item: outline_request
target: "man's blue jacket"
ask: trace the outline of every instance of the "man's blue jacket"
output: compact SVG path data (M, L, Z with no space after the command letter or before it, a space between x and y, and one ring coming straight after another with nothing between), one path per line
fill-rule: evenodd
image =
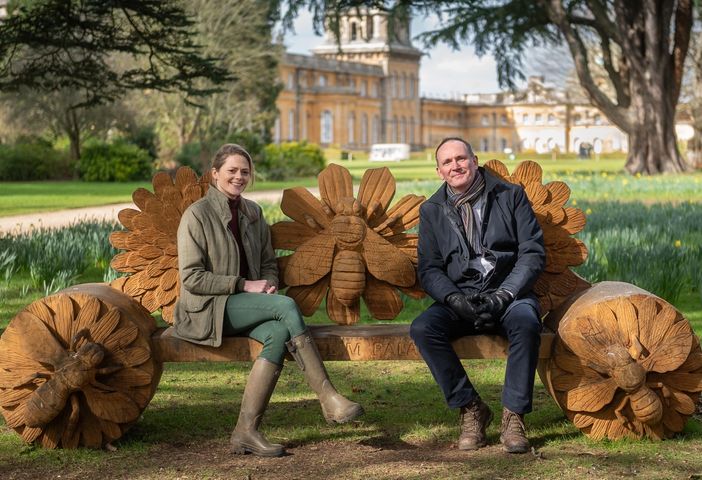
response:
M499 288L506 289L514 295L515 299L530 296L532 287L545 266L545 252L542 232L523 188L501 180L479 167L485 178L485 202L483 208L481 242L486 258L494 262L495 268L484 277L477 270L469 269L468 262L472 253L467 241L460 216L454 207L449 204L446 183L442 184L439 190L421 205L420 212L418 256L418 274L421 286L435 301L443 303L448 295L458 292L469 294L477 292L491 292Z

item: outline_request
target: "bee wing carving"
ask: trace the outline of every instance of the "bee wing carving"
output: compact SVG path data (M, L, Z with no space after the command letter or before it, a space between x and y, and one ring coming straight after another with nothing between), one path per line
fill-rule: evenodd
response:
M319 234L300 245L296 250L289 258L285 267L284 276L284 283L290 286L310 285L316 282L330 272L332 265L335 247L335 237L327 230L323 230Z
M382 280L394 285L404 287L409 287L415 284L416 273L410 258L399 250L393 245L371 229L367 229L365 238L363 242L363 256L366 262L368 270L375 278Z
M117 423L126 423L131 422L137 419L140 413L139 407L130 397L119 391L103 391L90 385L84 385L83 391L86 401L94 415L102 419Z
M67 352L42 320L28 311L22 311L10 324L5 331L2 338L5 348L10 349L19 354L45 364L49 364L58 368L68 357Z

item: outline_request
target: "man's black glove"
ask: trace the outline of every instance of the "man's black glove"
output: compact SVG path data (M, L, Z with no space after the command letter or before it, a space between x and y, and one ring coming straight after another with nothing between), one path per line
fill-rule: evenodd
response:
M513 295L508 291L504 289L499 289L492 293L482 293L479 297L479 304L476 309L478 316L478 320L483 322L485 326L481 326L482 329L493 328L499 323L508 306L513 300ZM492 327L486 327L489 323Z
M461 320L469 322L474 322L477 318L476 304L472 302L472 297L461 293L452 293L446 297L445 302L451 309Z

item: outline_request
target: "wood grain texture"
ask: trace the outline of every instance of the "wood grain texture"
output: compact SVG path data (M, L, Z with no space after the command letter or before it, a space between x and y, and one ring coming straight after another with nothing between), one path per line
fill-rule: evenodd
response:
M545 323L558 328L558 338L554 344L553 357L539 364L540 376L556 401L572 421L587 435L594 439L647 438L658 440L671 437L682 430L687 419L692 413L702 391L702 352L698 339L685 318L672 306L663 300L635 286L620 282L601 282L575 295L548 316Z
M483 166L490 172L506 181L520 185L524 188L544 235L544 243L546 251L546 265L545 270L537 281L534 288L544 312L555 309L567 300L569 296L591 285L570 271L570 268L584 263L588 254L587 249L581 241L572 237L584 228L586 221L584 213L577 208L565 206L570 196L570 189L565 183L557 181L542 185L542 170L538 163L530 161L521 162L510 176L507 166L497 160L490 160Z
M425 197L408 195L399 200L394 206L390 206L395 190L395 181L387 167L366 170L361 182L358 197L354 199L350 173L344 167L332 164L319 174L321 202L306 190L298 187L284 191L281 208L293 221L278 222L271 227L273 248L295 251L280 264L282 278L289 289L288 295L295 299L306 316L314 312L313 307L319 305L327 287L327 313L331 321L341 325L355 324L360 317L360 299L365 300L374 318L389 320L394 319L400 313L402 305L397 289L409 289L413 297L420 298L423 294L416 281L416 251L417 235L405 232L417 224L420 206ZM367 289L372 285L381 285L379 291L368 294Z
M88 284L75 286L32 303L12 320L0 339L0 410L9 426L19 433L26 442L35 442L47 448L103 447L121 436L138 418L152 397L161 374L161 365L153 359L151 347L151 336L155 330L155 322L146 310L125 294L105 285Z

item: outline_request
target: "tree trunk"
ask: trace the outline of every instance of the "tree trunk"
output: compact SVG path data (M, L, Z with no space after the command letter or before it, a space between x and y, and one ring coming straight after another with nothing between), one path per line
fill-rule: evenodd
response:
M80 160L80 149L81 135L80 126L74 109L70 109L66 114L66 133L69 139L70 145L69 147L70 151L70 158L73 160Z
M638 92L632 96L631 103L629 108L631 121L628 133L629 140L627 161L625 167L630 174L641 174L676 173L688 171L692 168L683 158L678 149L675 131L675 106L665 90L665 81L661 81L662 86L653 82L647 85L632 78L632 85L631 92Z

